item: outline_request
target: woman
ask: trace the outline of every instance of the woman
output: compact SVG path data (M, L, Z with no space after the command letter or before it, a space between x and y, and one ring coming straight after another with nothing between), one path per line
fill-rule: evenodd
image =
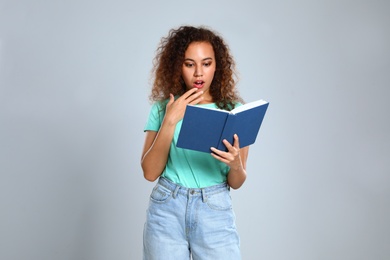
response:
M233 145L224 140L227 152L210 147L211 154L177 148L176 143L187 104L230 110L242 102L235 88L234 71L234 61L224 40L216 33L204 27L183 26L177 29L172 29L167 37L163 38L157 52L154 65L154 81L151 98L154 102L145 128L146 136L142 155L141 164L145 178L150 181L159 180L152 192L144 230L144 259L173 259L177 260L194 258L192 259L240 259L239 240L235 225L235 217L232 209L229 188L239 189L246 179L246 163L249 147L239 148L239 137L235 134Z

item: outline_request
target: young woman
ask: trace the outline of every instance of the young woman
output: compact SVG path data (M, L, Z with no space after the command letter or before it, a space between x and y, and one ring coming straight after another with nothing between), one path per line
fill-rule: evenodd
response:
M239 239L235 225L235 216L233 211L229 192L230 188L239 189L246 179L246 163L249 147L239 148L239 138L236 134L232 144L224 140L227 152L210 147L210 154L178 148L176 144L185 110L188 104L231 110L242 102L235 88L234 71L234 61L224 40L216 33L203 27L182 26L169 32L168 36L162 39L155 59L153 73L154 77L151 98L154 102L145 127L146 136L142 155L141 164L145 178L150 181L159 179L151 194L144 231L144 260L165 259L182 260L191 258L195 260L206 259L240 259Z

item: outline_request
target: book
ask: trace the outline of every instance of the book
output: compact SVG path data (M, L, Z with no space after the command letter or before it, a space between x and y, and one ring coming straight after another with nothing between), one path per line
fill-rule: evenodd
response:
M256 101L244 104L230 111L194 105L187 105L177 143L177 147L187 149L203 152L211 152L210 148L214 147L220 150L228 151L222 141L225 139L233 145L234 138L234 134L238 134L239 140L240 148L253 144L255 142L269 104L269 102L261 99Z

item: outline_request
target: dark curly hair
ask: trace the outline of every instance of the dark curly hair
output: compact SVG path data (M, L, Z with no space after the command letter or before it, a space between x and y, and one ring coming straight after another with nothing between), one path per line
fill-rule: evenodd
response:
M210 94L219 109L230 110L234 108L236 102L243 102L236 89L236 79L235 63L227 45L222 38L216 33L204 27L182 26L176 29L171 29L167 37L162 38L153 63L152 77L153 83L150 99L154 101L162 101L168 99L171 92L174 95L182 95L186 90L186 86L181 75L181 70L184 60L185 52L191 42L207 42L211 44L213 48L216 60L216 69L213 80L210 86Z

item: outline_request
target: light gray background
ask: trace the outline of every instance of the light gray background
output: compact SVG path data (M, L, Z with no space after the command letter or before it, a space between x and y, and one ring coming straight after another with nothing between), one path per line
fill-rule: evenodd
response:
M149 110L150 71L157 44L170 28L185 24L208 25L221 33L230 46L240 72L239 90L246 101L262 98L271 102L257 142L250 149L247 181L241 189L232 192L244 259L291 260L347 260L390 259L390 137L389 96L390 64L389 1L369 0L347 1L176 1L155 1L87 0L55 1L0 0L0 260L116 260L141 259L142 231L149 194L154 184L143 179L139 162L144 136L143 129Z

